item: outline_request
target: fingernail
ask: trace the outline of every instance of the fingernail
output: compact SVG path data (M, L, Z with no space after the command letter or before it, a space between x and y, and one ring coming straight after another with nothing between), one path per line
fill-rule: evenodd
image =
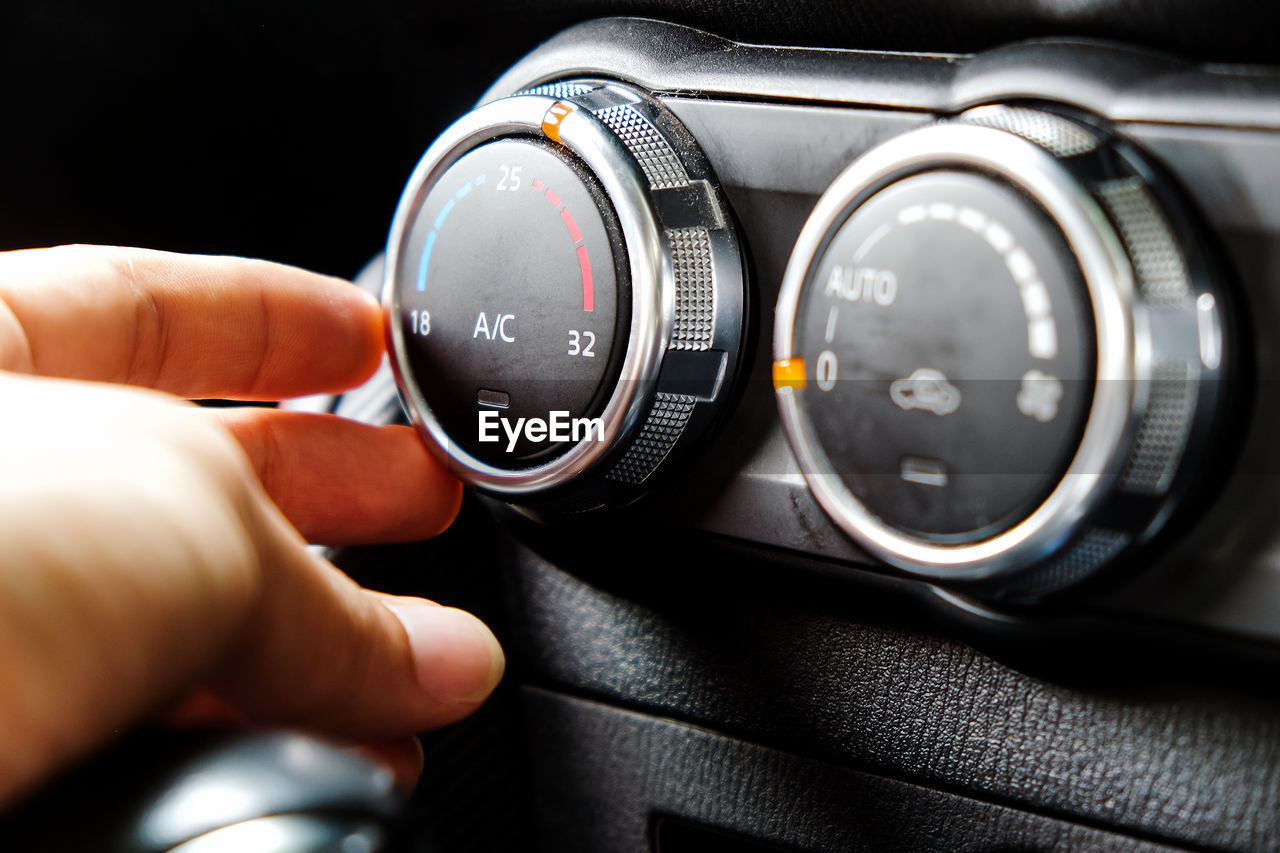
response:
M479 620L465 611L428 602L413 602L402 600L385 604L404 626L410 642L419 682L423 689L439 699L469 705L478 704L488 697L502 677L505 667L505 657L502 649L490 630Z

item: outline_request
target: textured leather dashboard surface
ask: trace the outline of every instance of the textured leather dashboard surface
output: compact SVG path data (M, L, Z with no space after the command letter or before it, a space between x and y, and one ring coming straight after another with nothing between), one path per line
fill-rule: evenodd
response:
M855 599L822 602L749 583L643 594L618 594L563 572L523 545L512 545L506 558L519 613L512 629L525 671L538 683L705 725L754 741L884 775L1120 830L1135 836L1210 849L1272 850L1280 846L1280 702L1224 688L1165 681L1146 683L1142 671L1132 673L1129 686L1073 687L1023 674L921 624L904 628L898 616Z
M858 851L977 851L1106 850L1118 853L1154 853L1175 848L1022 810L793 756L692 726L530 688L524 696L534 762L542 841L546 849L598 853L647 849L651 834L665 841L658 821L680 820L698 826L733 827L735 836L788 849ZM678 848L679 853L705 849L705 839Z

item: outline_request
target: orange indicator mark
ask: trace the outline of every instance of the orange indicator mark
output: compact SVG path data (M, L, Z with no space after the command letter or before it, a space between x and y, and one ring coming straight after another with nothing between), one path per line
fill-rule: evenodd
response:
M797 358L777 360L773 365L772 376L775 389L788 388L802 389L806 387L805 366L803 358Z
M544 135L556 142L560 142L559 128L563 119L575 111L576 107L564 101L558 101L548 110L543 119L541 129Z

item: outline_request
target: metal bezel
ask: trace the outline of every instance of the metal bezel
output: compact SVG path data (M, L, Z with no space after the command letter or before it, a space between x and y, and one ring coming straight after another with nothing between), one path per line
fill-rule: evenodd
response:
M516 496L545 491L568 483L596 464L642 416L667 346L674 317L671 261L663 250L661 230L650 203L647 180L623 144L608 128L586 110L576 109L558 123L558 142L583 161L598 180L615 212L628 253L632 310L625 352L614 390L600 416L605 424L602 441L584 441L543 464L523 469L502 469L479 460L452 442L431 411L419 387L401 366L406 361L396 274L415 213L432 186L457 159L478 146L504 137L545 137L542 123L557 99L539 95L520 95L485 104L457 121L432 144L414 170L399 203L390 231L382 297L390 361L406 412L431 451L465 481L497 494Z
M1149 372L1149 337L1135 318L1134 272L1123 244L1098 204L1054 156L1033 143L998 128L941 123L911 131L865 153L839 175L818 202L801 231L782 281L775 324L774 359L793 357L793 331L801 295L819 251L857 203L897 179L941 168L977 170L1010 182L1036 200L1063 233L1080 266L1094 316L1097 345L1095 390L1078 448L1059 484L1029 516L1009 529L982 541L956 545L943 545L922 541L884 523L860 502L831 469L792 387L776 389L783 426L811 491L837 524L867 551L893 565L933 579L980 580L1009 575L1045 557L1081 530L1089 515L1108 494L1127 449L1138 381Z

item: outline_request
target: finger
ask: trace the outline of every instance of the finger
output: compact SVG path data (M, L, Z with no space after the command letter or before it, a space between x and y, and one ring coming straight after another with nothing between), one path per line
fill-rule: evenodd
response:
M413 541L429 538L443 531L455 517L461 504L462 486L424 447L410 426L372 426L334 416L258 408L211 410L208 414L219 419L242 444L269 496L307 541L334 545L374 542Z
M501 677L505 663L498 641L480 621L464 611L413 598L394 597L368 591L300 545L294 532L270 505L278 520L263 522L276 528L273 545L264 553L267 563L259 605L241 629L210 683L219 696L253 719L306 727L361 740L388 739L450 723L464 717L484 702Z
M211 397L264 400L343 390L367 378L376 368L382 351L380 311L372 298L347 282L279 264L231 257L191 256L136 249L90 246L63 247L0 253L0 369L54 376L144 385L191 398Z
M503 674L506 662L499 644L486 626L468 612L416 598L391 596L366 590L310 550L275 505L263 494L250 523L262 562L260 597L210 678L210 687L233 707L255 720L303 727L359 740L386 740L448 724L470 714L489 696ZM251 487L261 489L256 477Z

